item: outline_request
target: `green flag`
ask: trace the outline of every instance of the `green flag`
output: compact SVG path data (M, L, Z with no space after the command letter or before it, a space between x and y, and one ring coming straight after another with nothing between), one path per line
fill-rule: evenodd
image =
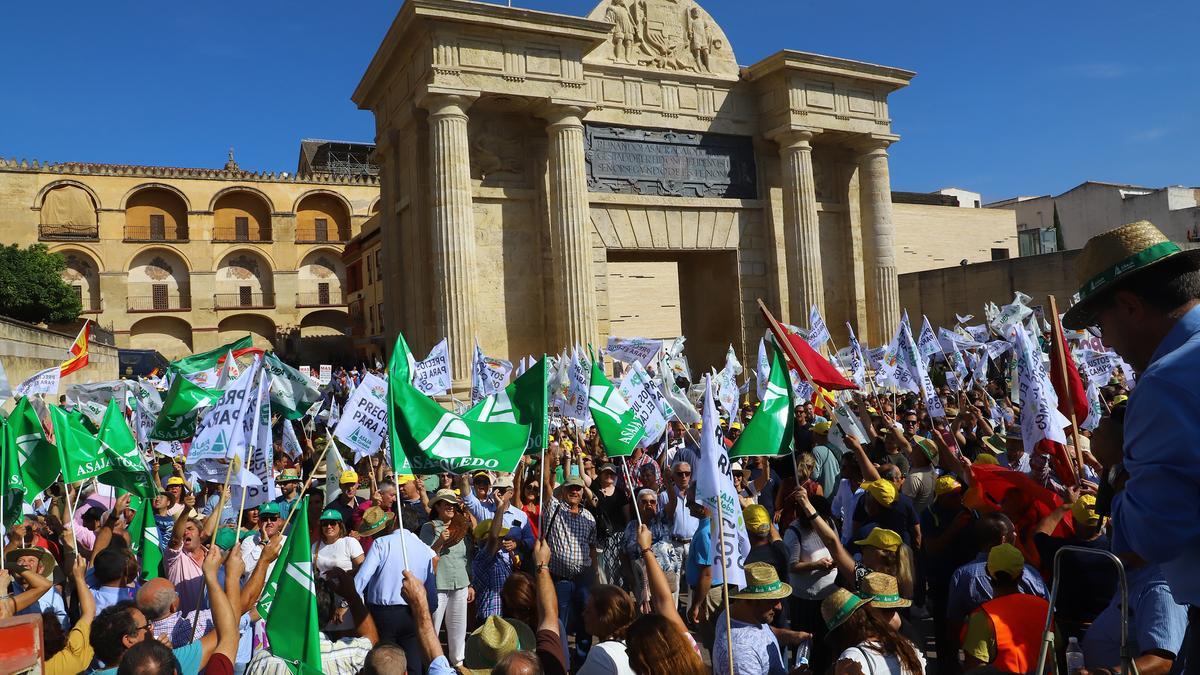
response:
M118 488L138 497L153 498L157 491L128 425L125 421L116 400L112 399L105 410L98 437L103 455L111 462L112 470L100 477L99 482Z
M8 419L9 431L12 441L16 447L21 474L25 488L25 500L30 502L57 480L61 467L58 451L47 439L41 423L28 398L23 396L17 403Z
M143 502L140 508L135 508L136 515L129 529L132 550L141 559L141 568L144 580L148 580L160 577L160 566L163 558L160 542L159 533L153 511L149 503ZM130 507L134 508L134 501L139 498L132 497Z
M150 433L150 438L154 440L177 441L187 440L194 436L199 408L210 405L219 399L224 391L218 390L206 390L192 383L182 376L176 375L172 377L171 384L153 428Z
M10 425L6 419L0 418L0 480L2 484L0 491L3 501L2 522L4 526L14 525L22 519L22 503L25 497L26 491L20 468L19 456L16 444L12 437Z
M111 470L112 466L107 456L101 452L99 440L88 431L79 420L56 405L49 405L50 415L56 444L59 452L63 470L64 481L69 484L83 481L94 476L98 476Z
M296 521L264 588L257 606L259 613L266 618L266 630L273 655L285 661L292 673L299 675L306 673L321 674L322 669L319 631L308 521L308 496L295 507L299 509Z
M643 424L618 390L605 375L598 360L592 362L592 370L588 405L595 425L609 457L619 457L631 455L646 432Z
M728 453L731 458L743 457L784 455L790 452L793 441L794 413L793 387L790 382L785 358L776 345L773 349L768 380L760 407Z
M253 343L251 336L248 335L236 341L202 353L186 357L171 363L169 368L179 373L189 374L216 368L220 360L230 352L234 352L251 347Z
M526 453L537 453L546 448L549 430L548 393L550 383L546 359L545 354L541 359L502 391L486 398L462 415L463 419L487 422L513 422L530 426L530 435Z
M459 474L474 470L514 471L529 441L530 429L527 425L508 422L491 422L469 419L453 414L411 385L410 369L413 362L411 353L402 335L398 335L389 365L388 391L389 397L389 437L394 466L399 470L407 463L413 473L419 475L447 472Z
M269 374L271 379L270 394L272 411L290 420L297 420L302 418L313 404L321 400L322 396L314 380L283 362L271 352L266 352L264 360L264 371Z

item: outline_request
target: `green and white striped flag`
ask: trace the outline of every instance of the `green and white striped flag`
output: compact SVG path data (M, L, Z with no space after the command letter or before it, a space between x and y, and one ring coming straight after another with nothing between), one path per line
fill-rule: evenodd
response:
M153 498L157 492L148 468L137 446L132 433L122 414L115 398L110 400L104 413L98 437L101 452L111 462L112 470L99 477L99 482L124 490L134 495L145 498Z
M112 466L108 457L101 452L99 440L84 426L82 416L74 417L57 405L49 406L55 441L59 451L64 480L68 484L80 482L105 473L111 470Z
M8 419L10 438L15 445L18 458L19 470L25 490L24 500L29 504L48 487L56 481L61 470L61 462L57 449L47 439L42 425L28 397L22 397L18 401Z
M791 385L786 360L777 346L773 345L769 373L760 407L728 453L731 458L758 456L774 456L787 454L791 449L793 441L794 413L794 389Z
M170 387L149 436L151 440L182 441L191 439L195 432L200 409L211 405L222 397L223 390L206 390L192 383L182 376L174 375Z
M592 418L609 457L631 456L639 441L647 434L644 425L619 391L604 374L598 358L592 364L592 368L588 403Z
M296 675L322 673L320 642L308 518L308 496L297 505L296 521L264 588L257 606L260 615L266 617L266 630L272 654L286 662L290 671Z
M131 500L131 506L136 514L132 523L129 528L132 549L141 561L141 568L144 581L160 577L160 568L163 557L160 542L159 533L153 511L148 502L143 501L140 508L134 508L134 496Z
M529 425L531 431L526 453L537 453L546 448L548 437L549 417L548 408L550 383L546 357L544 356L502 390L487 397L463 414L463 419L487 422L506 422Z

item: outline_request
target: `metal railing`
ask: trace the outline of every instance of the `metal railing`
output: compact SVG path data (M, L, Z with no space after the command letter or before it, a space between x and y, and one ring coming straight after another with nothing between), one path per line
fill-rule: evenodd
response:
M124 240L128 242L186 242L190 239L187 226L178 226L162 229L144 225L125 225Z
M297 228L295 239L296 243L344 243L350 240L348 228L344 232L342 228L332 227L325 231L319 231L315 228L311 227Z
M214 227L212 239L215 242L272 242L272 232L269 226L252 227L247 230L240 230L235 227Z
M81 314L98 314L103 312L103 298L92 300L85 297L82 301L82 305Z
M190 294L180 294L180 295L164 297L147 296L127 297L127 310L131 312L189 311L191 307L191 301Z
M297 293L296 307L339 307L347 305L346 295L339 290L332 290L327 293L313 292Z
M98 240L98 225L74 224L39 224L39 239L44 240Z
M236 293L219 293L214 295L214 309L263 308L272 308L276 307L275 296L273 292L261 292L248 294Z

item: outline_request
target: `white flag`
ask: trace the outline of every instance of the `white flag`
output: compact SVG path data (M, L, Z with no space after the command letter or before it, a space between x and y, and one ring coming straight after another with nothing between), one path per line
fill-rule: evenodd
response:
M663 344L662 340L639 338L628 338L610 337L607 344L607 351L609 356L614 359L626 363L638 362L644 367L650 364L662 348Z
M124 401L126 386L125 380L113 380L111 381L77 384L69 386L66 391L67 402L99 426L110 400L116 398L125 410Z
M251 367L246 369L222 394L209 410L200 417L188 456L187 466L192 468L199 464L218 460L222 462L238 457L245 458L247 448L251 440L247 438L248 429L244 425L246 419L256 408L258 387L255 381L261 367L261 358L256 358Z
M819 309L815 304L810 307L809 320L809 329L806 341L815 351L820 352L821 348L831 339L826 323L820 314Z
M415 363L412 369L412 384L426 396L434 396L444 394L451 389L452 383L448 347L448 339L445 338L432 348L425 360Z
M1022 436L1026 452L1033 453L1038 442L1045 438L1065 445L1066 439L1064 428L1071 423L1058 411L1057 396L1050 382L1040 348L1020 324L1009 326L1009 336L1013 343L1017 358L1021 407L1021 420Z
M944 328L939 328L938 331L939 340L944 351L949 352L964 349L970 349L982 346L984 345L965 332L950 331Z
M472 380L471 401L472 407L480 401L504 389L508 382L508 378L513 369L512 363L506 360L485 356L480 346L476 343L472 368Z
M227 351L226 356L221 366L219 366L219 374L213 388L218 389L223 389L240 376L240 369L231 351Z
M922 327L917 342L917 347L920 354L926 359L931 357L941 351L937 338L926 317L922 315Z
M1022 324L1034 311L1026 305L1030 297L1018 291L1015 294L1013 302L1001 308L996 316L989 322L998 335L1009 335L1008 328L1013 325ZM975 334L969 326L967 330Z
M750 550L739 499L731 475L731 463L723 441L710 378L706 377L700 445L700 459L694 468L696 483L696 500L710 509L712 518L711 559L725 571L723 577L731 586L745 587L744 561ZM717 524L719 518L721 525L719 529Z
M847 321L847 325L850 347L849 345L851 359L848 368L850 372L850 378L856 385L860 389L865 389L865 361L862 347L857 338L850 324Z
M355 464L363 457L372 455L378 452L387 433L388 408L387 397L388 386L386 381L376 375L367 373L348 399L342 415L332 435L355 451Z
M660 389L642 366L635 362L620 385L619 390L622 396L641 422L646 432L641 443L647 446L656 442L666 430L668 420L676 415L663 396Z
M769 380L770 366L770 362L767 353L765 342L765 338L760 338L758 349L756 369L755 373L756 383L756 396L758 401L763 401L765 397Z
M966 324L974 318L974 315L970 314L964 316L956 314L955 313L956 319L959 324Z
M665 356L661 361L660 373L661 377L659 381L660 390L673 411L675 418L684 424L692 424L701 422L701 415L692 404L686 393L681 390L672 376L672 371Z
M286 455L294 460L302 455L303 448L296 435L292 421L285 418L281 420L282 428L282 448Z
M591 371L591 363L580 356L580 349L576 348L573 352L567 370L567 385L565 397L562 408L562 414L567 417L578 421L585 427L590 424L591 416L588 400L590 387Z
M39 394L48 395L52 397L56 396L59 390L60 382L60 366L56 365L36 373L17 386L13 393L17 397L27 397Z
M917 384L917 392L923 397L929 416L937 418L946 418L943 405L929 374L925 358L919 353L918 348L914 340L905 314L901 324L904 336L899 361L901 365L897 372L907 370L909 375Z
M341 494L340 483L340 476L347 468L342 458L338 447L327 429L326 434L326 439L329 446L326 456L325 503L330 504Z
M1103 410L1103 405L1100 398L1100 388L1096 380L1089 379L1086 388L1086 394L1088 405L1088 416L1084 421L1079 424L1080 429L1091 431L1095 429L1099 424Z
M245 421L248 441L247 454L245 465L248 472L254 475L258 483L247 487L245 503L246 507L257 506L275 499L279 495L274 480L272 439L270 428L270 377L260 377L259 388L253 408Z

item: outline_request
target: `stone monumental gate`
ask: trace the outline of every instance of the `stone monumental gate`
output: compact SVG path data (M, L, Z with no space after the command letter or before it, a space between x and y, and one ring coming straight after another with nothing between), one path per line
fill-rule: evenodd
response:
M732 47L711 16L691 0L604 0L585 18L457 0L408 0L401 9L352 98L376 116L388 333L403 331L417 353L448 335L455 380L467 377L476 338L489 354L516 358L576 344L601 344L610 336L667 338L685 334L693 368L722 364L727 345L751 359L765 327L754 301L761 297L786 322L806 326L810 306L819 307L840 346L846 345L846 323L876 346L889 339L899 317L887 148L894 141L886 97L912 80L910 71L784 49L751 66L738 66Z

